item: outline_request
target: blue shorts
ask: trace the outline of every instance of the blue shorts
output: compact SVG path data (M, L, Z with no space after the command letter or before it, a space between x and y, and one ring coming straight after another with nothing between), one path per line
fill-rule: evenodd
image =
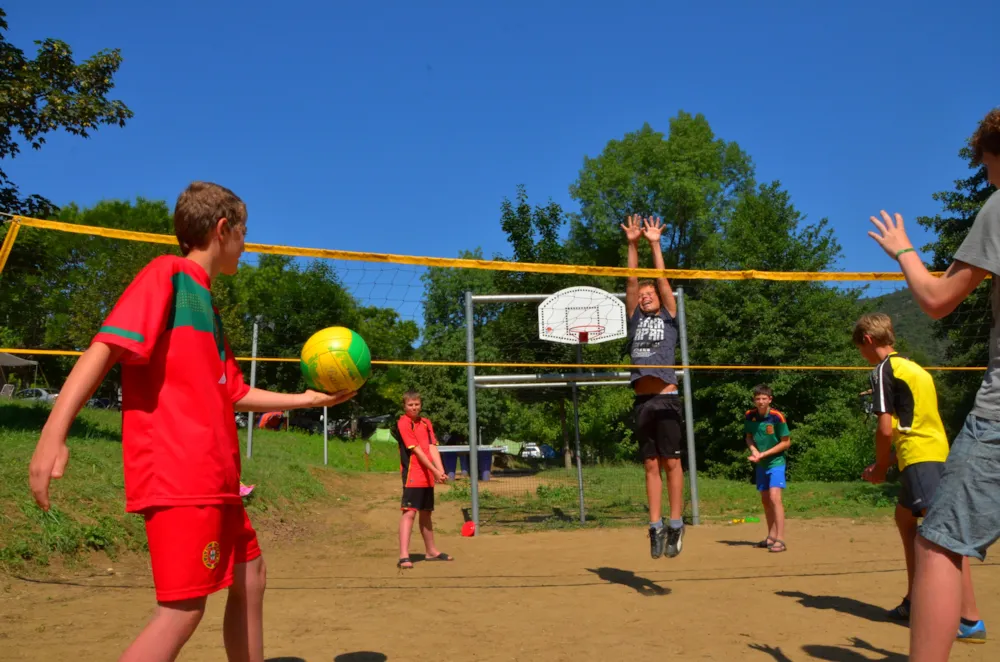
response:
M755 468L756 474L756 479L757 489L762 492L772 488L779 488L784 489L786 486L786 465L781 465L766 469L759 465Z
M958 555L984 560L988 549L1000 536L1000 421L993 421L969 415L951 447L939 484L919 532L925 539Z

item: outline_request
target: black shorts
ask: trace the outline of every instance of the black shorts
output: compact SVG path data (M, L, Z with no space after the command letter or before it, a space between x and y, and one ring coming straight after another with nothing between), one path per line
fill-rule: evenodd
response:
M434 511L434 487L404 487L402 496L401 505L401 510Z
M901 490L898 501L901 506L910 510L915 517L921 517L924 510L930 506L943 474L945 462L921 462L907 466L900 475Z
M677 394L636 395L633 410L633 417L640 455L643 460L658 458L679 458L683 451L683 421L680 398Z

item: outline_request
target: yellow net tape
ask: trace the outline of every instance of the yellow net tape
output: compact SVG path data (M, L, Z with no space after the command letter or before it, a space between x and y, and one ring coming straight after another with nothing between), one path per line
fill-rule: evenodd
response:
M627 370L631 367L627 364L586 364L540 363L475 362L453 361L421 361L371 360L372 365L385 366L458 367L535 369L560 370L564 369L597 370ZM644 368L660 368L720 371L724 370L743 371L781 370L804 371L870 371L872 366L824 366L790 365L771 366L753 365L692 365L686 367L682 365L649 365ZM51 355L80 356L82 351L13 348L0 348L0 353L31 355ZM280 362L299 362L299 358L281 357L235 357L239 361ZM923 368L930 371L985 371L985 367L963 367L939 366Z
M674 279L802 281L897 281L905 280L901 272L787 272L744 270L734 271L636 268L557 264L527 263L404 255L247 243L246 250L251 252L301 257L411 265L430 267L458 268L500 271L622 277L630 276L651 278L662 277ZM14 222L28 227L72 233L176 246L175 236L80 225L15 216Z

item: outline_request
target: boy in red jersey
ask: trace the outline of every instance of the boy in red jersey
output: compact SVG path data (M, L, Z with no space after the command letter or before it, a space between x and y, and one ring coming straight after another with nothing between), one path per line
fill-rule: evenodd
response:
M420 393L409 391L403 395L404 415L397 421L393 435L399 442L403 491L401 504L402 514L399 527L400 552L397 567L410 570L413 566L408 550L414 521L419 511L419 527L425 544L427 561L450 561L454 559L447 554L439 551L435 546L431 516L434 506L434 482L447 483L447 476L444 471L436 437L430 420L421 416L422 403Z
M175 232L184 258L168 255L155 258L133 280L71 372L41 434L29 468L30 485L37 504L48 511L50 479L62 477L70 454L65 440L72 421L115 363L122 362L123 460L127 511L141 513L145 521L158 607L153 618L119 660L165 661L174 660L203 617L208 594L229 587L224 624L224 644L230 660L263 661L263 602L265 567L257 540L240 498L240 453L233 411L262 411L336 405L353 397L354 392L282 394L247 387L229 346L211 296L211 281L220 274L234 275L244 248L247 214L245 204L231 191L215 184L194 182L179 196L174 213Z

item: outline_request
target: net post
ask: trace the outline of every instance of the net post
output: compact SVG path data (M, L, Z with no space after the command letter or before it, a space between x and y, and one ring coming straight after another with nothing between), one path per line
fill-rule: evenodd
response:
M252 341L251 364L250 385L251 389L255 387L256 373L256 362L258 334L258 322L256 319L253 324ZM249 410L248 414L247 443L247 458L252 457L253 430L254 426L254 412Z
M697 466L693 422L691 374L688 350L685 299L683 287L677 287L677 306L682 364L684 372L683 379L685 423L689 464L689 477L692 508L692 522L695 526L700 524L698 493L697 484Z
M471 518L474 524L474 537L479 535L479 481L477 423L475 373L475 367L471 364L475 361L474 338L474 329L473 296L471 291L465 291L466 330L467 358L468 364L467 369L468 409L469 425L469 441L470 451L469 462L471 497Z
M576 381L572 381L572 393L574 412L575 446L576 452L576 461L578 484L579 515L581 525L585 524L584 488L583 484L580 436L579 411L578 396L578 385ZM576 347L576 356L578 364L582 364L582 344L587 342L588 335L587 332L580 332L579 341Z

